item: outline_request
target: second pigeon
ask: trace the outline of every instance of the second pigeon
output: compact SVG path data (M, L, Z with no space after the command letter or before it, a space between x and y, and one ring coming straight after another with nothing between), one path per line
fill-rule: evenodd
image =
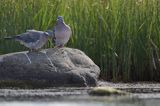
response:
M58 16L55 27L54 28L54 36L53 41L56 47L62 47L69 41L72 31L71 33L71 28L67 25L65 23L62 16Z

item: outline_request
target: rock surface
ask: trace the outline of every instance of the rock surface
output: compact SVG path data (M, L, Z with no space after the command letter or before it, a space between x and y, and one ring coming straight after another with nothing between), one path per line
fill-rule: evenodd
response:
M27 87L25 88L32 87L50 87L69 86L73 87L76 86L96 86L97 82L97 79L99 75L100 71L99 67L87 56L81 51L77 49L65 48L55 49L51 48L51 49L42 50L41 52L34 52L28 53L27 51L23 52L14 53L3 55L0 56L0 87Z

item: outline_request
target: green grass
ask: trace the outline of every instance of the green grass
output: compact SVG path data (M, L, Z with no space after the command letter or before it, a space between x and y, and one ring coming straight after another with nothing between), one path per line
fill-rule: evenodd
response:
M97 65L99 65L102 71L100 77L106 80L117 81L140 81L144 80L155 81L160 81L160 63L159 59L160 51L159 52L160 45L160 0L0 0L0 38L7 36L14 35L25 32L26 29L34 29L41 30L52 29L55 23L56 17L60 15L64 16L66 23L70 25L73 31L73 35L69 42L67 46L77 48L83 50L88 56L92 58ZM0 52L1 54L18 51L27 50L18 43L13 41L5 41L1 39L0 42ZM47 43L46 47L49 47L51 43Z

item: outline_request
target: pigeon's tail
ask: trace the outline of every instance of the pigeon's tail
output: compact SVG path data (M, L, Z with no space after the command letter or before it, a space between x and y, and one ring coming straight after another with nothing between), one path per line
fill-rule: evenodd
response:
M11 39L15 39L17 37L13 36L11 37L4 37L4 39L10 40Z
M15 39L15 37L4 37L4 39L10 40L11 39Z

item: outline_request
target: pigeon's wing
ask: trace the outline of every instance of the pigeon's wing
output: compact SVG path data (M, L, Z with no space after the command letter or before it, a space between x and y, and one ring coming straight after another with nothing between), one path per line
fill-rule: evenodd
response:
M28 31L25 33L21 34L17 36L16 35L16 39L26 43L32 43L37 42L40 38L41 34L40 36L41 33L32 31Z
M30 39L31 38L33 42L35 42L39 41L41 36L44 36L48 34L42 31L30 31L28 32L29 34Z
M52 35L53 32L50 30L44 31L46 32L42 31L32 30L27 30L28 33L30 33L30 35L34 35L38 36L36 35L48 36Z
M72 31L69 25L66 25L67 30L69 38L72 34Z

